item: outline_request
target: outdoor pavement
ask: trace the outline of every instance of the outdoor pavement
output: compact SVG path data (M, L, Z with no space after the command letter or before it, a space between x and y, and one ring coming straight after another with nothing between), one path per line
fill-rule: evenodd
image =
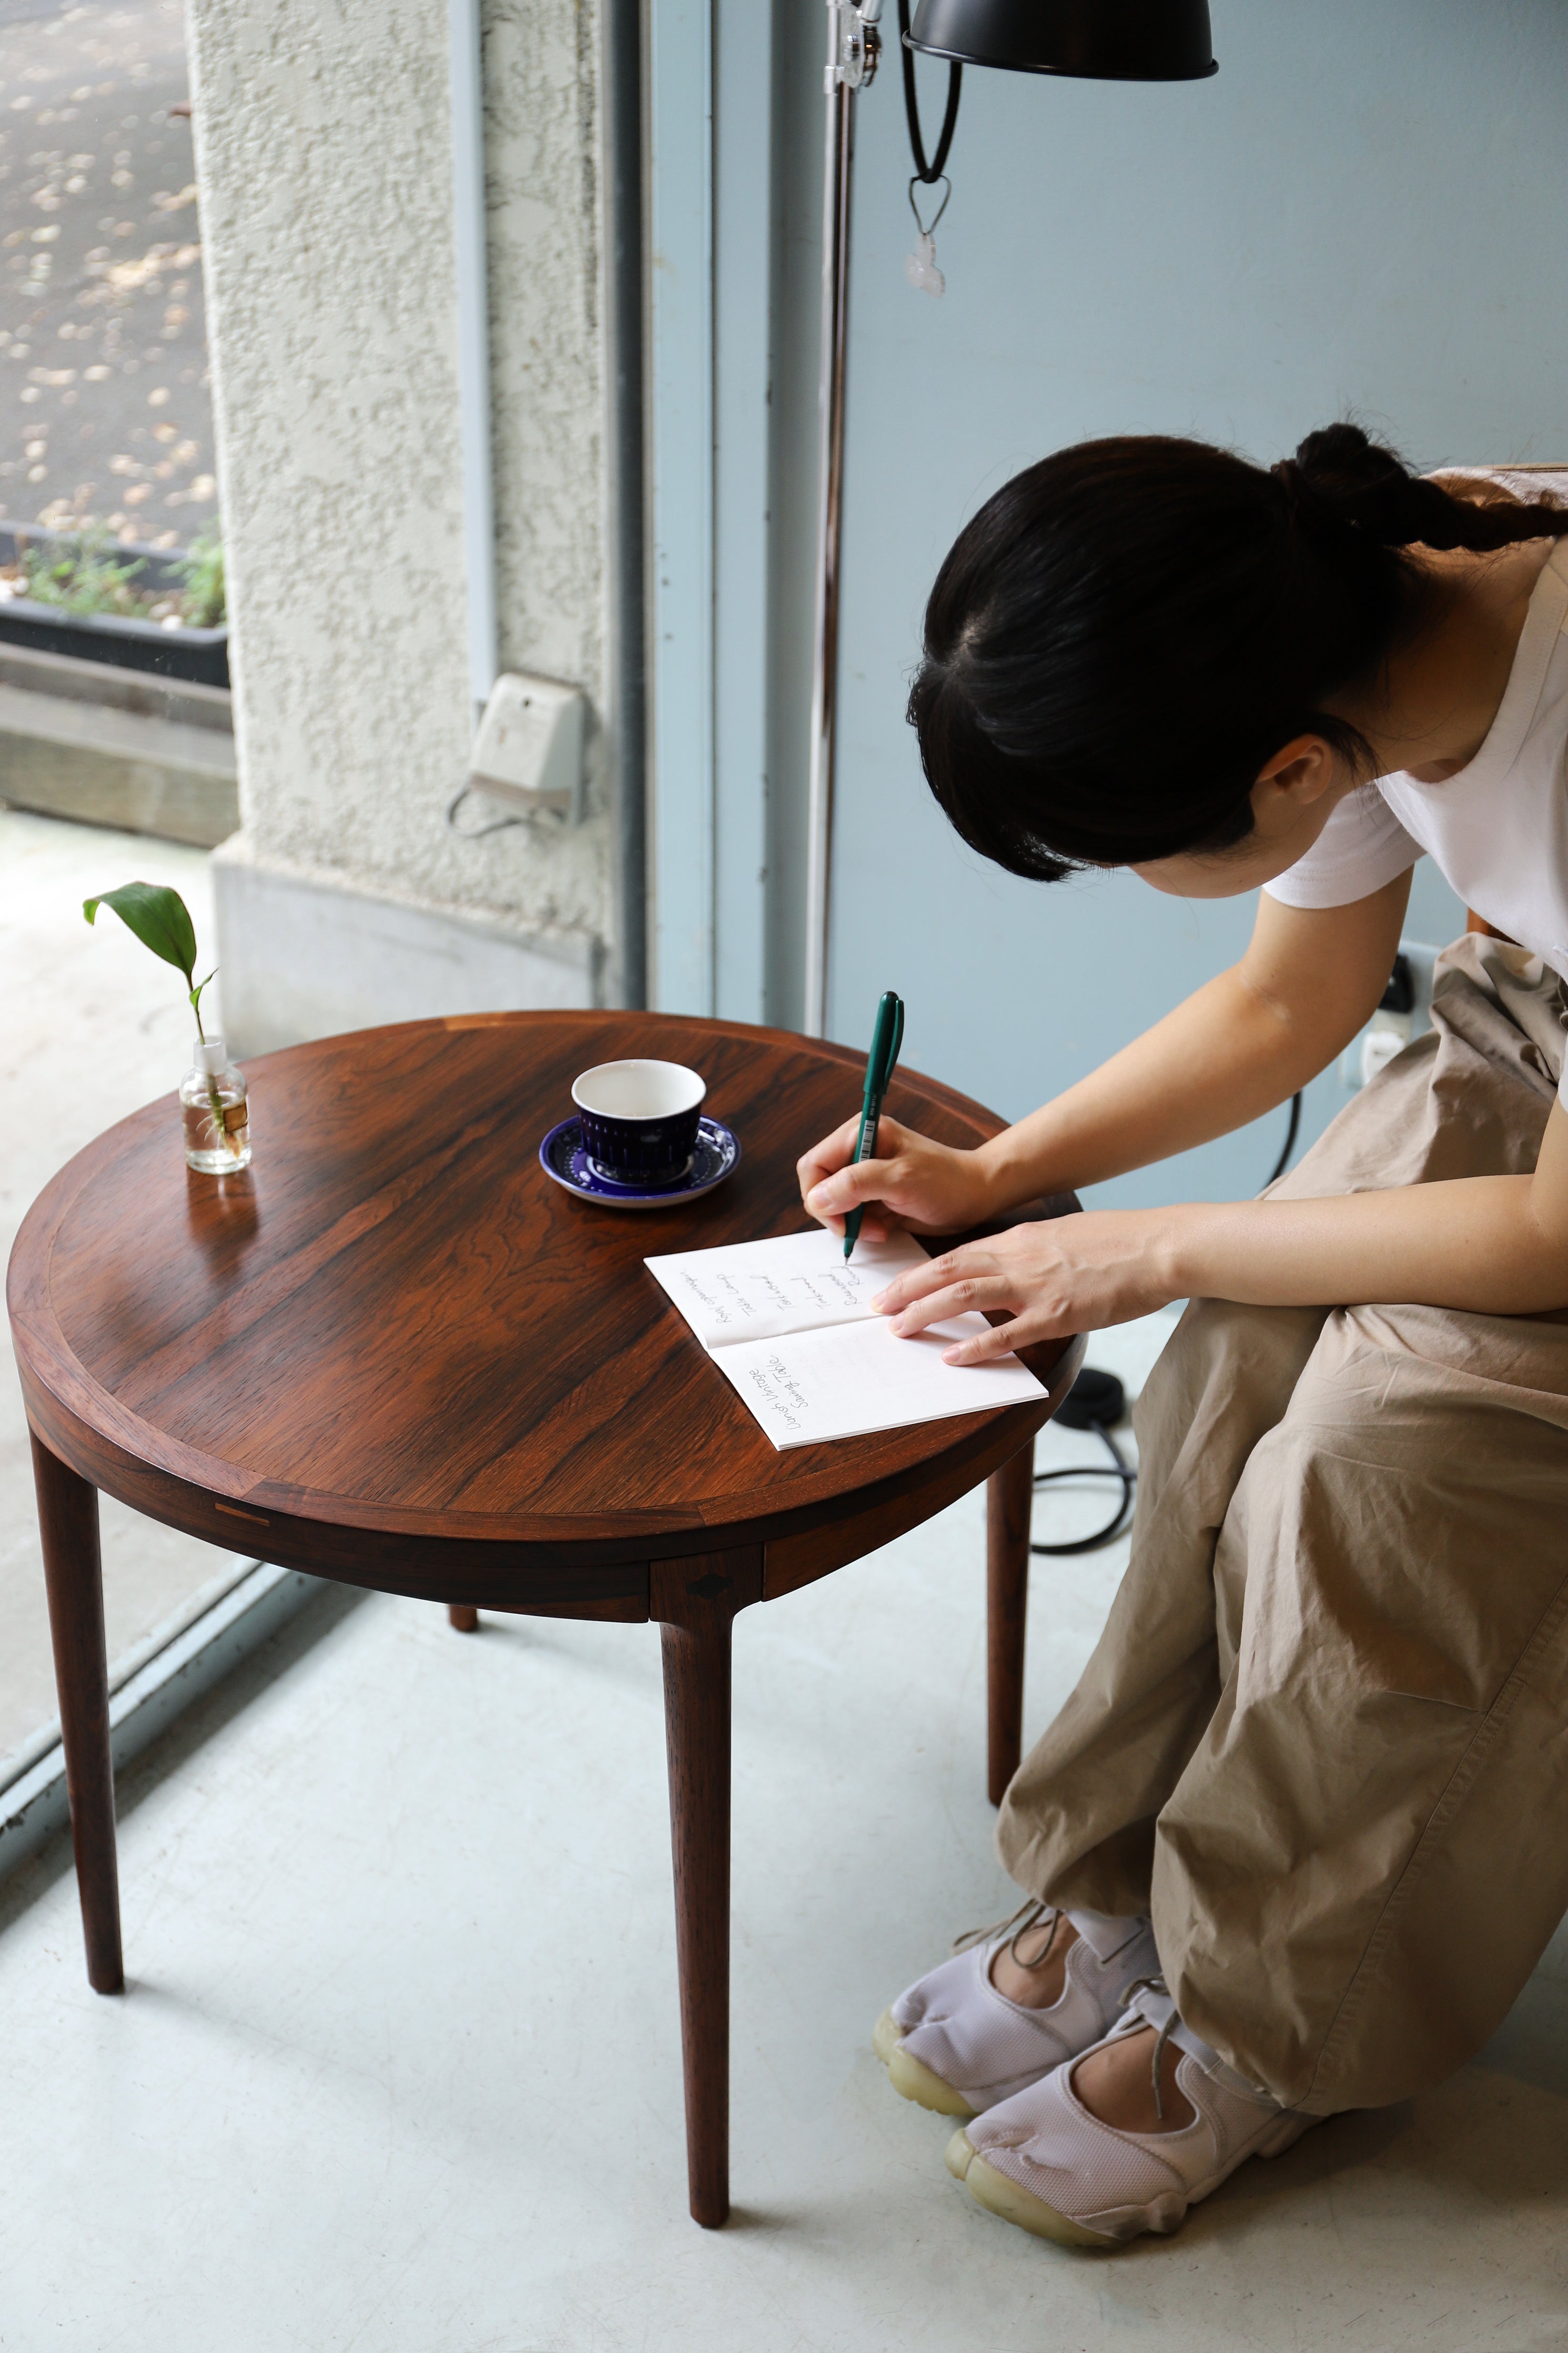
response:
M159 1094L170 1095L170 1150L183 1149L173 1099L194 1032L179 974L153 957L110 913L89 929L80 914L83 898L136 878L172 885L183 893L203 942L213 937L206 855L163 842L0 808L0 1258L7 1259L20 1219L52 1174L102 1129ZM0 1348L0 1786L57 1714L26 1420L7 1330ZM232 1574L233 1557L148 1521L107 1500L100 1505L110 1659L119 1659L184 1609L204 1586ZM0 2348L5 2347L4 2298L0 2295Z
M118 535L186 545L216 508L191 122L169 111L188 100L181 0L0 0L0 519L74 527L96 518Z
M688 2220L658 1634L654 1629L486 1617L477 1638L454 1635L433 1606L336 1592L313 1607L121 1780L121 1851L129 1991L105 2000L86 1988L69 1860L59 1846L0 1887L0 2007L8 2051L0 2125L0 2348L122 2353L1542 2353L1568 2343L1568 1955L1550 1957L1492 2049L1430 2097L1320 2126L1279 2161L1249 2164L1170 2240L1092 2256L1042 2244L982 2212L942 2168L948 2123L898 2100L869 2048L878 2012L963 1928L1011 1910L984 1791L984 1543L979 1495L862 1563L739 1620L735 1637L732 2222L705 2234ZM1095 1639L1123 1554L1037 1566L1031 1604L1027 1732L1043 1728ZM1094 1357L1138 1377L1167 1324L1097 1338ZM1058 1432L1052 1460L1085 1442Z

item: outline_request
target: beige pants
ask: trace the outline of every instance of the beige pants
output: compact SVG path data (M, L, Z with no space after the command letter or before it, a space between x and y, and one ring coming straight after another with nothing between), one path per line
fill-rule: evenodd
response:
M1500 2022L1568 1905L1568 1314L1521 1319L1420 1307L1283 1310L1194 1303L1149 1381L1135 1415L1142 1466L1131 1561L1102 1637L1074 1694L1010 1786L997 1832L1002 1861L1020 1884L1051 1901L1122 1915L1152 1909L1161 1961L1182 2017L1255 2084L1314 2115L1394 2101L1434 2084L1475 2052ZM1533 1167L1563 1050L1557 979L1521 950L1468 938L1439 960L1433 1028L1353 1101L1276 1192L1300 1198Z

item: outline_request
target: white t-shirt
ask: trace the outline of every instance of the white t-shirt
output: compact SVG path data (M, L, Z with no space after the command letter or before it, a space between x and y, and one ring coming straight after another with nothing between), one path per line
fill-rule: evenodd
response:
M1421 784L1405 771L1384 776L1338 803L1310 851L1264 888L1281 903L1310 909L1349 904L1382 888L1428 852L1457 894L1487 922L1537 955L1558 975L1568 976L1568 540L1557 541L1534 588L1504 695L1485 740L1468 765L1440 784ZM1561 1093L1568 1108L1567 1064ZM1520 489L1540 495L1528 480Z

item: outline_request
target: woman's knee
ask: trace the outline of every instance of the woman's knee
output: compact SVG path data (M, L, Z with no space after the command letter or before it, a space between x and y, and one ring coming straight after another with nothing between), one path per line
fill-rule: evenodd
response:
M1139 1396L1133 1417L1143 1474L1152 1483L1163 1481L1187 1457L1202 1456L1211 1470L1228 1462L1234 1480L1258 1440L1282 1419L1323 1325L1327 1310L1260 1307L1202 1298L1190 1302Z

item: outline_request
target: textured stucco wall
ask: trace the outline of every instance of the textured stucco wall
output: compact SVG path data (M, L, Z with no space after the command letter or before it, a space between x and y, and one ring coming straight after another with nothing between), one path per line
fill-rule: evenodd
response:
M446 0L188 0L224 524L237 638L236 699L247 853L391 896L479 910L524 931L607 937L611 921L605 788L597 773L584 828L530 824L474 843L454 838L443 813L464 772L468 735ZM603 710L605 596L598 57L595 0L487 0L485 71L501 660L578 681Z

